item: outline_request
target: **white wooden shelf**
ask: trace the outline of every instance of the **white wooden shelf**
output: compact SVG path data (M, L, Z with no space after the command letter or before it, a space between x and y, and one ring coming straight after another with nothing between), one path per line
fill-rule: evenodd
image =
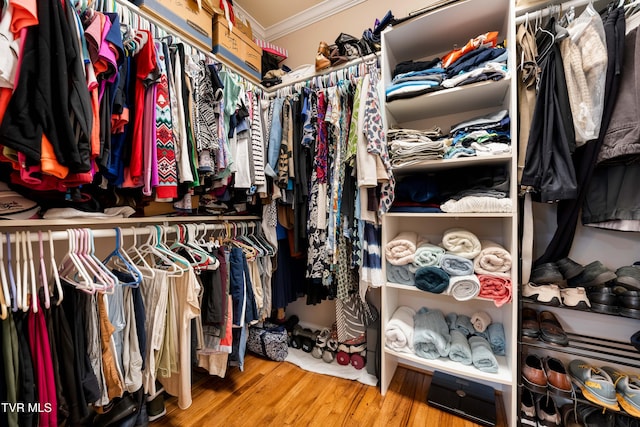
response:
M386 287L389 288L398 289L407 292L415 292L419 296L433 298L444 298L456 301L452 296L442 293L439 294L427 292L420 289L415 286L400 284L392 282L386 282ZM493 299L477 297L472 300L489 302L493 303Z
M432 370L441 370L456 375L461 375L484 381L511 386L513 383L511 370L504 356L495 356L499 366L497 373L488 373L480 370L472 365L465 365L461 363L453 361L447 358L427 359L418 356L414 354L403 353L392 350L385 346L385 353L398 359L398 362L408 362L413 365L418 364Z
M457 213L426 213L404 212L389 212L385 214L386 218L453 218L511 218L516 212L508 213L477 213L471 212L467 213L463 212Z
M466 157L450 159L428 160L422 161L418 163L406 166L394 167L393 171L395 175L414 174L422 172L459 168L473 166L490 166L503 165L508 166L512 159L512 154L501 154L499 155Z
M247 221L260 220L259 216L153 216L151 217L106 218L80 218L58 219L38 219L16 220L6 220L0 222L0 228L19 228L34 227L38 228L51 227L63 227L72 228L78 226L93 226L114 227L126 225L129 226L137 224L189 223L199 223L233 221Z

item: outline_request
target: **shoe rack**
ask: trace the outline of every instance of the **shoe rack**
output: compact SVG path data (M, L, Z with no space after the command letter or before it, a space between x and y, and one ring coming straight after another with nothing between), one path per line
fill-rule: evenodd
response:
M413 354L397 352L381 344L381 393L386 393L397 366L401 364L430 372L437 370L489 385L501 393L509 426L518 424L517 398L518 394L518 297L514 294L512 302L498 307L490 300L476 298L468 301L457 301L452 296L421 291L416 287L387 282L381 292L381 331L385 331L387 325L398 306L408 306L417 311L423 307L470 316L480 310L489 313L494 322L502 322L505 333L506 355L497 357L499 368L497 373L488 373L446 358L424 359ZM463 47L469 40L489 31L499 31L499 41L506 40L509 53L509 70L515 70L513 2L508 0L466 0L452 3L389 29L382 33L382 82L386 88L390 84L394 68L400 62L410 60L427 60L444 55L455 47ZM515 204L516 156L514 147L511 154L482 157L423 161L418 164L394 169L395 179L444 171L464 174L467 168L476 166L506 168L510 179L510 196L514 202L513 212L499 213L386 213L382 220L382 248L401 232L413 231L435 244L441 241L444 232L452 227L463 228L475 234L478 238L494 241L509 251L513 260L517 259L517 217ZM505 109L511 114L511 135L516 135L517 124L515 79L508 76L502 80L482 82L433 92L407 99L400 99L385 103L385 118L387 127L424 130L439 126L446 135L452 126L466 120ZM517 283L517 267L515 262L511 273L512 283ZM386 262L383 249L383 273L386 278Z

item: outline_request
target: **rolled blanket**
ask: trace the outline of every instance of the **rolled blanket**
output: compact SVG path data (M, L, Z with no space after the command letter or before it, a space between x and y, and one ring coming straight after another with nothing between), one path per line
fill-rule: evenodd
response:
M385 331L385 343L387 347L398 352L413 353L414 327L414 317L416 313L412 308L405 306L399 306L395 311L387 325Z
M449 358L453 361L459 362L465 365L471 365L473 362L471 349L468 340L464 334L458 330L455 329L450 331L451 339L451 346L449 354Z
M442 293L448 288L450 279L449 275L441 269L437 267L420 267L415 274L415 286L421 290L433 293Z
M480 292L478 296L483 298L492 299L497 307L500 307L506 303L510 302L512 298L512 284L510 279L489 275L477 275L480 282Z
M405 285L415 286L415 274L410 270L409 265L394 265L388 262L387 261L386 270L387 281L400 284Z
M459 256L451 253L445 253L442 257L440 261L440 267L451 276L464 276L468 275L473 274L474 270L474 264L472 260L465 258Z
M445 252L443 248L439 246L431 244L423 240L418 246L416 250L413 262L413 266L417 268L431 266L436 267L440 267L440 261Z
M467 276L456 276L450 277L449 287L448 288L447 293L459 301L466 301L474 298L480 293L480 282L476 275L472 274Z
M492 319L489 314L483 311L478 311L471 316L470 320L472 324L475 331L480 332L484 332L492 322Z
M451 339L448 326L441 311L436 309L432 310L423 307L418 311L414 317L414 352L420 357L427 359L436 359L440 357L447 357L450 349Z
M445 248L447 251L467 259L473 259L479 254L482 248L479 240L476 235L467 230L459 228L452 228L445 231L442 240L441 246Z
M504 247L492 241L486 240L482 240L481 243L482 249L477 257L474 258L474 270L476 274L487 274L507 278L511 277L512 260L511 255Z
M385 247L385 253L387 261L394 265L405 265L413 262L418 238L417 233L409 231L399 233L396 237L387 243Z
M491 323L487 329L489 343L494 354L500 356L505 356L505 335L503 325L502 323Z
M491 349L489 342L485 338L478 336L471 336L468 341L471 349L473 365L481 371L491 373L497 373L499 368L497 360Z

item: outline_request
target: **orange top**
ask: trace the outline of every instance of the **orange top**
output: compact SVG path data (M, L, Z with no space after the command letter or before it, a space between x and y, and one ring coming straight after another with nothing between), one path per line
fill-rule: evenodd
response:
M463 48L455 49L446 54L442 59L442 66L445 68L450 66L454 62L465 54L474 50L480 47L495 47L497 43L498 31L488 32L480 35L473 39L471 39Z

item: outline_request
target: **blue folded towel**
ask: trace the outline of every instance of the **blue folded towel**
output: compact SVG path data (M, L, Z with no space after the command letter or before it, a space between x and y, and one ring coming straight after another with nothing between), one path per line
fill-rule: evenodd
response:
M405 265L394 265L388 262L386 264L386 269L387 281L394 283L400 284L404 285L415 286L415 274L409 270L409 264Z
M465 365L471 365L473 362L471 349L468 341L466 337L463 333L456 329L450 331L451 339L451 346L449 354L449 358L453 361L459 362Z
M440 260L440 267L451 276L460 276L471 275L474 271L474 267L473 260L464 258L454 254L450 253L445 253Z
M449 287L450 275L440 268L426 266L428 267L422 267L417 269L415 275L415 283L416 287L424 291L438 294L443 292Z
M467 337L468 337L474 333L474 329L469 316L463 315L458 315L456 321L455 328L461 332Z
M481 371L489 373L498 373L498 363L496 358L491 349L491 346L488 341L484 338L476 335L469 338L469 344L471 349L473 365Z
M491 323L487 329L488 339L494 354L500 356L505 356L505 335L503 325L502 323Z
M427 359L436 359L440 357L447 357L449 353L451 343L451 339L448 326L442 312L436 309L432 310L423 307L418 311L414 317L414 350L417 356Z

